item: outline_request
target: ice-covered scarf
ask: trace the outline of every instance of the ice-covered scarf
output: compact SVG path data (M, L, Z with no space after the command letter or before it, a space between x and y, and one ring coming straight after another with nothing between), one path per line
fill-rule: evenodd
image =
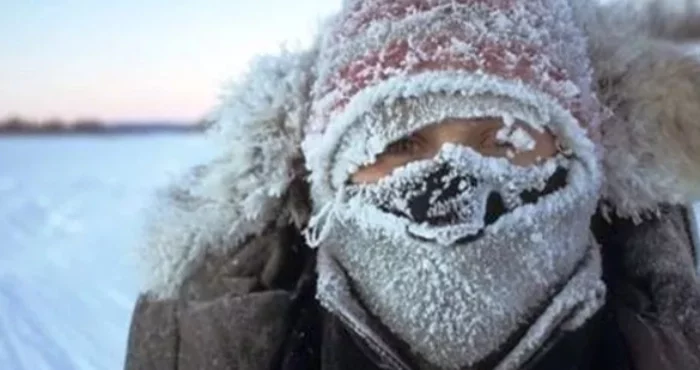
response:
M499 350L526 326L526 331L500 362L499 369L519 368L555 331L576 329L601 306L604 294L598 249L590 237L589 220L595 209L598 186L594 168L572 156L561 155L529 167L518 167L503 158L486 158L466 147L447 143L434 159L409 163L375 184L350 185L326 209L328 214L321 245L344 269L361 302L420 357L441 368L456 369L470 366ZM333 312L344 312L336 297L339 287L320 284L319 299ZM320 269L321 281L331 281Z

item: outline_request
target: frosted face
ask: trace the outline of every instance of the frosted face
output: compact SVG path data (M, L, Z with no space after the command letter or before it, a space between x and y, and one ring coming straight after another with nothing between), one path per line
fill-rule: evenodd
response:
M503 158L486 158L469 147L446 142L434 158L413 161L393 171L390 175L372 183L359 183L348 186L347 194L358 197L362 203L372 204L381 211L409 221L405 231L411 237L444 245L462 244L478 239L483 235L484 229L505 215L524 205L537 203L541 197L555 193L566 185L570 160L563 154L548 158L539 163L526 166L518 166Z
M591 169L581 159L565 150L551 157L526 166L517 165L505 158L484 155L465 145L446 142L433 158L411 161L375 182L350 184L344 189L342 201L329 213L338 220L326 228L326 245L353 282L361 301L391 330L431 364L456 369L472 365L501 348L516 331L534 320L561 287L578 269L591 247L589 221L596 204L599 186ZM596 263L591 263L586 282L573 288L562 304L554 302L551 306L555 316L567 317L589 301L599 308L600 286ZM537 146L521 138L511 138L511 145ZM545 317L546 325L557 326L561 318Z
M343 144L348 147L340 159L368 165L339 167L336 183L343 185L312 220L307 238L334 257L353 283L360 301L393 332L429 363L445 368L461 368L471 366L502 347L524 324L533 322L548 303L553 302L541 325L546 328L527 333L540 339L524 338L523 346L539 343L565 318L582 309L587 316L600 304L600 281L596 261L586 264L585 283L576 283L559 303L550 300L580 268L591 250L589 221L597 203L600 186L597 166L585 145L570 148L576 133L543 124L558 121L527 114L533 118L520 121L511 115L496 118L411 121L399 113L388 115L389 120L368 119L366 129ZM394 141L410 132L410 127L422 127L403 139ZM349 182L342 174L354 173ZM441 122L430 126L422 126L431 122ZM593 309L584 307L590 301Z
M486 157L501 157L508 158L511 163L520 166L528 166L553 156L558 152L555 137L546 128L540 131L524 123L516 122L508 126L499 118L462 119L454 118L424 128L407 137L394 142L387 147L383 153L378 156L375 162L359 169L351 177L352 183L374 183L387 176L395 169L411 162L433 158L439 151L445 143L459 144L470 148Z

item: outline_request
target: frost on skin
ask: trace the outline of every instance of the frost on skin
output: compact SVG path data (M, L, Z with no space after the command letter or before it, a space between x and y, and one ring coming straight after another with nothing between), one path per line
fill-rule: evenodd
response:
M535 139L530 134L520 127L504 126L497 134L497 139L500 143L509 144L516 149L516 152L529 151L534 150L536 143Z

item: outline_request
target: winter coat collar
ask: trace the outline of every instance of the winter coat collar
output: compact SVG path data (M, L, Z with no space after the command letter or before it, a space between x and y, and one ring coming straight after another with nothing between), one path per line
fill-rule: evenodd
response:
M377 325L377 321L372 319L369 314L353 296L347 277L337 262L326 252L325 248L320 248L317 257L317 269L319 278L317 284L317 298L324 308L333 314L356 335L360 337L368 346L371 350L381 357L393 370L409 370L413 369L398 351L391 345L383 330Z

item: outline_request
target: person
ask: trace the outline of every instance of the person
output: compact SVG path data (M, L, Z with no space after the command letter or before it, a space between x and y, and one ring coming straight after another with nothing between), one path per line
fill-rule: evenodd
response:
M223 101L210 131L222 139L223 153L164 192L152 215L143 254L148 276L133 315L125 369L286 369L583 369L648 370L700 368L700 291L683 203L697 195L699 176L700 57L687 49L684 38L693 38L695 13L647 12L658 4L631 11L622 5L573 0L346 0L310 49L259 58L244 80Z

